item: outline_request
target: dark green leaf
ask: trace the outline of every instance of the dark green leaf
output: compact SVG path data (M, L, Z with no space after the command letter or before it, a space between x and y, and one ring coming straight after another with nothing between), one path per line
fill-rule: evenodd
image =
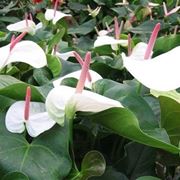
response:
M29 178L24 174L20 172L11 172L13 173L9 173L2 178L2 180L29 180Z
M153 132L153 136L149 135L141 130L139 124L139 123L136 117L132 112L127 109L123 108L112 108L95 114L88 117L92 121L102 125L105 127L122 136L132 140L146 145L158 148L161 148L167 151L174 153L179 153L180 149L177 147L169 143L167 137L164 136L164 132L162 136L160 134L160 129L156 131Z
M94 19L93 19L89 21L88 21L83 24L76 27L69 28L68 33L71 34L78 34L85 35L89 33L94 30L94 28L96 24L94 23L96 23Z
M5 75L0 75L0 95L3 95L14 99L23 100L25 98L25 94L27 86L29 86L29 84L27 84L11 76ZM44 99L43 95L38 91L38 87L37 87L30 85L32 90L32 100L37 101L43 101Z

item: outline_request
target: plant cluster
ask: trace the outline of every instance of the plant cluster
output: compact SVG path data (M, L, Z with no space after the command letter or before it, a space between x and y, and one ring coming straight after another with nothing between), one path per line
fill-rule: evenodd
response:
M167 179L178 180L180 176L180 160L179 156L180 150L180 70L180 39L179 28L180 20L179 11L180 7L179 0L170 0L166 2L162 0L156 0L152 1L144 0L121 1L117 0L32 0L0 1L0 20L0 179L5 180L11 179L16 180L38 180L42 179L51 180L65 179L70 180L129 180L150 180Z

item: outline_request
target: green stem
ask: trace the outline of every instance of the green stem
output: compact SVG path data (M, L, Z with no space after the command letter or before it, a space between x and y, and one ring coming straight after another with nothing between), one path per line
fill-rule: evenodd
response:
M68 122L69 130L69 134L68 132L69 139L70 151L72 158L73 163L73 167L75 171L79 172L79 171L76 164L75 159L74 149L73 138L73 118L69 118L69 120L67 117L66 121Z
M137 88L137 92L140 96L142 88L142 85L139 81L139 84Z

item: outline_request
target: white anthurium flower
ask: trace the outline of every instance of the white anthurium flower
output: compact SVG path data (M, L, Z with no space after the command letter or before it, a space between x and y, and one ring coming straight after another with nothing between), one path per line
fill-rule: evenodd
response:
M169 91L180 87L180 70L179 72L180 62L179 58L180 56L180 46L177 47L169 51L154 58L146 59L144 59L144 55L147 47L147 44L143 43L140 43L136 45L136 46L133 50L131 55L129 57L124 54L125 53L122 54L123 62L124 65L129 72L140 82L144 85L151 89L157 90L160 91Z
M180 55L180 46L176 47L169 51L156 57L152 58L151 59L153 52L152 50L159 31L160 29L160 23L157 23L153 31L148 44L144 43L138 43L131 53L130 52L128 57L123 52L122 55L123 63L126 69L141 83L147 87L154 90L161 91L168 91L173 90L180 87L180 77L179 79L180 73L179 69L180 65L179 57Z
M36 25L35 30L36 31L40 29L43 28L43 24L44 23L40 22Z
M6 114L5 121L5 123L7 130L13 133L21 133L25 130L25 126L26 127L28 134L32 137L36 137L45 131L49 130L55 123L49 116L47 112L46 113L45 105L44 103L36 102L30 102L31 98L31 89L29 85L26 90L26 94L25 101L18 101L11 105Z
M151 7L156 7L161 5L157 3L156 3L148 2L148 6Z
M51 119L46 111L44 103L36 102L31 102L30 105L29 119L27 120L24 119L24 111L25 101L18 101L11 105L6 114L5 121L5 123L7 130L13 133L21 133L25 130L25 126L26 127L28 134L32 137L37 137L37 136L45 131L49 130L56 122Z
M113 37L106 35L102 36L98 36L96 41L94 43L94 47L98 47L106 45L111 45L111 47L113 50L117 50L118 49L118 45L125 46L125 47L128 46L128 41L126 40L120 40L116 39Z
M78 79L80 78L81 70L79 70L74 72L73 72L66 75L62 77L61 77L58 79L54 81L53 82L54 87L56 87L60 86L61 83L63 79L67 78L71 78L72 77ZM92 70L89 70L89 72L91 76L91 80L90 82L87 78L85 82L85 87L89 88L90 89L92 88L92 84L97 81L103 78L96 72Z
M114 107L123 107L120 102L116 101L93 92L85 90L80 94L81 93L75 93L76 89L71 87L65 86L59 86L51 90L47 97L46 102L46 108L51 118L57 122L61 125L63 125L64 124L65 108L67 109L66 114L69 117L73 117L75 112L79 111L86 112L98 112Z
M55 53L56 55L57 56L61 59L65 61L69 59L67 58L74 57L74 51L68 51L70 52L61 53L57 52Z
M47 63L46 55L41 47L35 43L31 41L23 41L16 43L12 49L10 51L11 43L7 45L0 48L0 55L1 53L0 62L0 68L2 68L8 64L10 63L17 62L23 62L28 64L36 68L40 68L46 65Z
M37 29L37 27L40 25L36 26L36 24L31 20L24 20L8 25L7 28L9 31L22 32L26 32L32 35L34 35Z
M91 54L88 52L85 57L84 63L82 69L78 83L76 88L74 88L66 86L58 86L51 90L47 97L46 102L46 108L51 118L57 122L61 125L65 124L64 123L64 118L65 114L68 119L72 119L74 116L75 112L79 111L86 112L98 112L114 107L123 107L120 102L116 101L93 92L85 90L83 90L84 88L85 83L89 70L89 66L91 59Z
M108 30L102 30L98 32L99 37L100 36L104 36L110 33Z
M52 20L53 24L55 24L61 19L65 17L71 17L71 15L70 14L66 14L62 12L58 11L56 11L53 9L47 9L45 13L45 19L49 21Z

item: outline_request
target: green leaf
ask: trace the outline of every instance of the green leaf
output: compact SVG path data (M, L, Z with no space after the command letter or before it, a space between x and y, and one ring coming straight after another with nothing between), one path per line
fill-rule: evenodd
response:
M158 98L160 102L161 114L161 127L165 129L166 129L172 143L172 144L179 145L180 139L180 124L179 120L180 116L180 93L174 90L166 92L162 92L153 90L151 90L151 94Z
M180 116L180 103L170 98L164 96L160 96L159 98L161 110L161 127L166 129L167 132L169 136L172 143L176 145L179 145L180 139L180 120L179 122Z
M126 144L124 148L125 148L125 156L117 162L119 163L117 164L116 165L116 169L122 172L128 176L130 180L131 179L135 179L138 177L148 175L155 175L155 172L154 163L156 159L156 151L155 149L138 143L133 142L129 142L131 143ZM152 158L149 158L150 157Z
M47 131L39 136L35 139L33 139L31 143L27 142L23 135L19 134L9 133L6 129L4 123L4 114L0 113L0 119L1 123L0 130L0 177L3 177L3 175L16 171L19 171L27 175L29 179L46 179L55 180L62 179L67 176L71 168L71 161L69 155L69 149L68 145L69 139L67 126L61 127L57 125L52 128L51 130Z
M163 23L162 21L158 20L149 20L151 21L146 21L139 25L139 26L131 28L130 31L134 33L141 34L147 33L151 33L154 28L155 25L160 22L161 24L161 29L167 28L168 26L168 25Z
M156 178L158 177L148 176L143 176L136 179L137 180L162 180L158 178Z
M32 85L30 85L19 80L11 76L7 75L0 75L0 95L3 95L9 97L13 99L22 100L24 100L27 86L31 86L32 92L32 100L35 101L43 101L45 97L44 97L42 93L40 93L38 89L42 88L40 87L36 87Z
M94 177L89 179L92 180L112 180L110 179L115 180L128 180L128 179L125 175L120 172L117 171L111 167L107 167L105 172L102 176L98 177Z
M43 23L43 25L48 25L49 22L45 19L45 17L44 13L38 13L36 17L39 21Z
M112 58L108 56L98 56L100 57L96 57L92 59L95 60L95 64L97 60L98 63L103 63L110 67L118 70L122 70L123 69L123 65L122 58L119 56L114 57L116 58Z
M138 119L140 127L144 130L153 130L154 128L158 128L158 122L152 110L145 100L140 96L137 94L135 89L131 86L124 84L118 83L110 80L102 79L104 80L97 81L93 86L93 90L98 93L100 94L116 100L119 100L123 105L129 109L135 114Z
M33 77L36 81L38 84L39 85L43 85L49 83L49 82L52 77L51 72L48 71L50 70L46 67L45 67L38 69L34 69L33 72Z
M105 160L103 156L100 152L96 151L91 151L87 153L83 159L81 166L81 172L80 172L82 176L82 179L86 180L87 179L90 177L95 176L100 176L104 173L106 165L106 164Z
M60 60L59 61L58 57L48 54L47 57L48 67L51 71L53 75L54 78L59 76L61 72L62 68L62 66Z
M160 55L158 54L164 53L178 46L180 46L180 35L167 35L169 36L164 36L157 39L154 47L154 54L156 55ZM166 46L163 45L166 44Z
M24 174L20 172L11 172L13 173L9 173L2 178L2 180L29 180L29 178Z
M166 92L160 91L152 90L150 91L152 95L158 98L160 96L165 96L174 100L178 102L179 104L180 102L180 93L179 93L175 90L170 91Z
M93 150L94 151L89 151L84 157L81 166L81 171L76 174L75 177L71 178L74 180L86 180L90 178L90 177L97 176L101 176L104 172L106 167L106 163L104 158L103 156L100 152Z
M93 18L92 20L90 20L81 25L74 27L68 29L68 33L71 34L78 34L85 35L89 33L94 30L95 24L96 26L96 22Z
M148 134L142 130L140 128L139 123L136 117L132 112L125 108L112 108L107 110L106 110L89 116L88 118L94 122L100 124L109 129L115 133L119 134L119 135L127 138L134 141L150 146L163 149L170 152L175 153L179 153L180 149L177 147L169 143L167 139L160 135L161 131L160 130L162 129L157 130L157 135L155 131L153 132L153 136Z
M65 29L66 28L62 27L61 28L52 38L49 42L48 45L48 52L51 52L55 45L57 45L60 41L64 35L65 33Z
M134 92L134 91L133 87L110 80L106 79L102 79L104 80L100 80L93 84L93 91L97 93L113 99L118 100L122 98L127 95L135 93Z

